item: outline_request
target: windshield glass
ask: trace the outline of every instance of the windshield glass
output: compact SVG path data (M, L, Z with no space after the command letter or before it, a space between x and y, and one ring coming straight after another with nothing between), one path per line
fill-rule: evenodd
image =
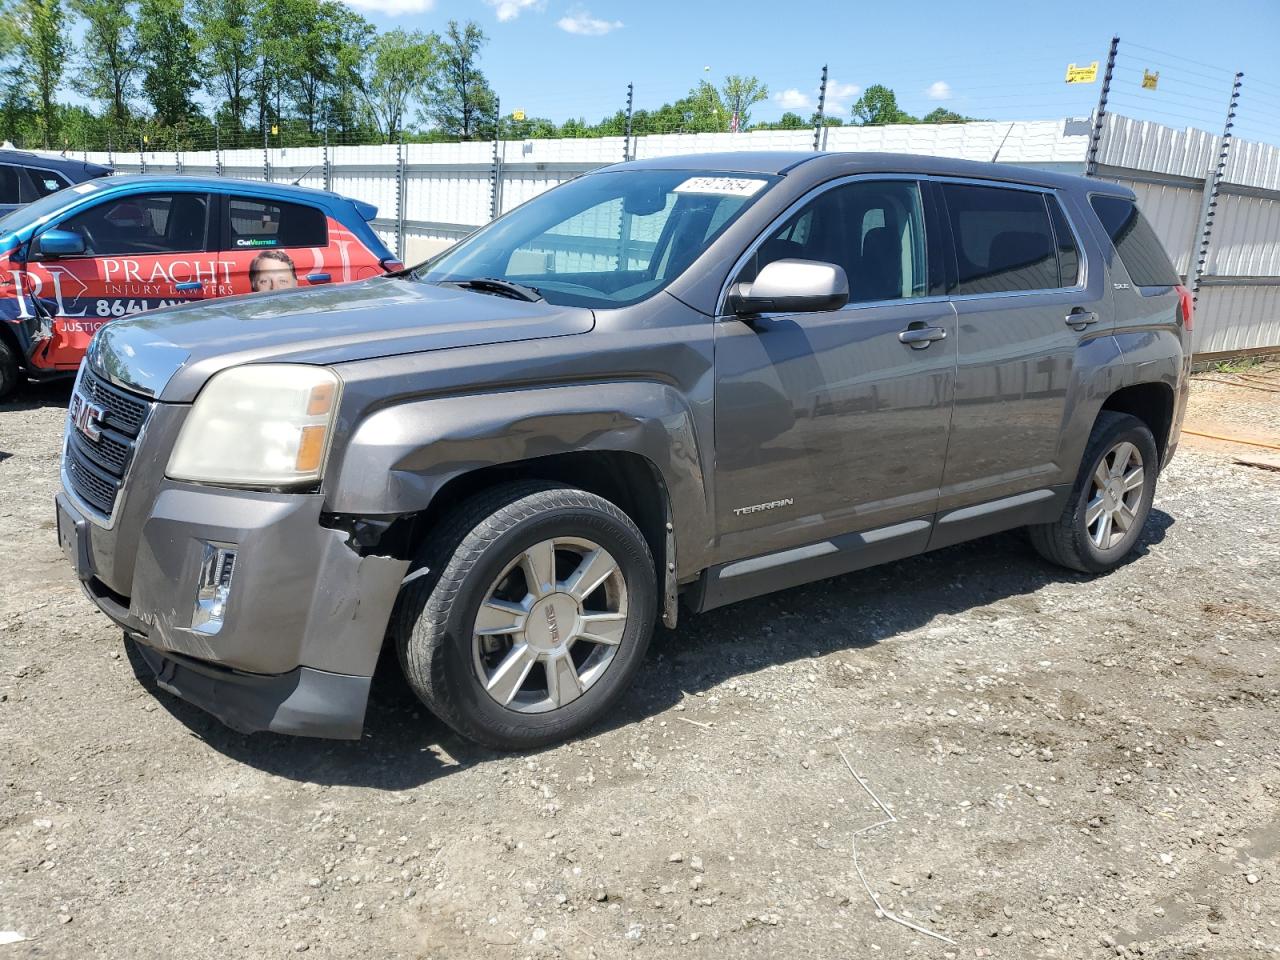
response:
M535 288L547 301L555 304L604 308L624 306L651 296L679 276L704 249L778 178L774 177L682 170L625 170L584 176L537 197L411 272L416 279L436 283L496 278Z
M97 191L103 186L97 182L92 180L65 188L54 193L48 194L37 200L0 217L0 233L15 231L56 213L71 203L80 195Z

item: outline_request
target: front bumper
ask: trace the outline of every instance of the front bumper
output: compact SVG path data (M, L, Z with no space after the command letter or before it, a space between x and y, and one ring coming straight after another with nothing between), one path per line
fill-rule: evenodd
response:
M121 515L138 519L106 526L64 490L56 496L59 539L89 598L134 640L164 689L183 697L241 731L265 730L324 737L359 738L370 684L407 561L357 553L346 533L320 525L321 496L236 491L163 480L143 511L134 499ZM215 632L193 626L201 558L209 543L234 547L238 558L221 624Z

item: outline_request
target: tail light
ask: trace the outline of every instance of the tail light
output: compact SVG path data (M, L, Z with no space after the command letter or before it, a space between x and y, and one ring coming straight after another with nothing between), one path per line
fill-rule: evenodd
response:
M1180 318L1186 331L1191 331L1193 327L1194 296L1188 288L1178 284L1175 288L1179 298L1179 304Z
M404 263L393 257L388 257L380 260L380 264L386 272L391 273L402 271L405 267Z

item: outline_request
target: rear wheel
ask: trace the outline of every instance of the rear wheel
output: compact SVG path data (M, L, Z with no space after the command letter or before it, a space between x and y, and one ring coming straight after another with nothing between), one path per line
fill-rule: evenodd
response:
M0 399L6 398L18 388L23 381L24 377L17 355L12 347L4 338L0 337Z
M656 607L656 576L647 544L633 522L612 503L582 490L527 483L498 487L466 504L426 547L420 560L432 572L411 583L401 598L398 623L400 659L410 686L433 712L462 735L498 749L526 749L573 737L607 712L623 693L641 662L652 631Z
M1058 522L1029 527L1032 544L1043 557L1060 565L1083 572L1098 573L1113 569L1134 549L1150 510L1158 472L1158 452L1153 435L1144 422L1128 414L1106 411L1100 414L1083 457L1075 484Z

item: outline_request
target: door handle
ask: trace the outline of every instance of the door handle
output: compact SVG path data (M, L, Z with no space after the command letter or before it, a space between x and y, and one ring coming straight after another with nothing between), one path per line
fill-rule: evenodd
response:
M328 283L331 279L331 275L328 273L312 273L305 276L309 283Z
M1080 308L1077 308L1065 317L1065 323L1078 330L1082 330L1087 326L1099 321L1098 313L1091 311L1086 311Z
M910 346L914 349L927 349L932 342L945 339L947 335L946 329L935 326L928 326L918 320L898 334L899 341Z
M175 283L175 290L181 292L185 292L202 290L203 286L203 281L188 281Z

